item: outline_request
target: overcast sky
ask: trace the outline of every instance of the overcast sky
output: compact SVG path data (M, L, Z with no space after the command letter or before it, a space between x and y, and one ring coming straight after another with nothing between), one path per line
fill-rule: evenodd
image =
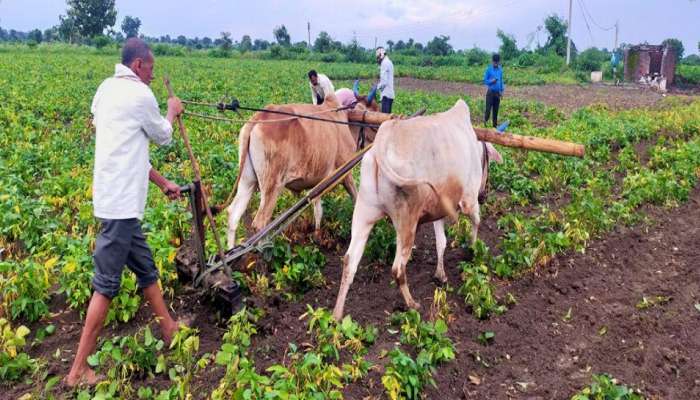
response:
M285 1L281 0L201 0L196 2L181 0L115 0L118 12L117 29L125 15L138 16L142 22L141 32L150 36L172 35L219 37L221 31L230 31L237 41L243 34L272 41L272 30L276 25L285 24L294 42L307 39L307 21L311 23L311 40L323 29L338 41L348 42L355 36L364 47L374 47L375 36L380 45L387 41L412 38L424 43L436 35L444 34L450 36L450 43L457 48L468 48L474 45L490 50L498 48L496 33L498 28L514 35L520 47L546 41L546 32L536 32L546 16L555 12L564 18L568 12L568 0L412 0L348 0L344 1L314 0ZM697 53L700 39L700 0L573 0L573 39L579 48L594 46L611 48L614 43L614 29L603 31L619 21L619 42L636 43L646 41L655 44L670 36L683 40L687 54ZM57 24L59 14L65 14L66 4L60 0L0 0L0 27L28 31L37 27L43 29Z

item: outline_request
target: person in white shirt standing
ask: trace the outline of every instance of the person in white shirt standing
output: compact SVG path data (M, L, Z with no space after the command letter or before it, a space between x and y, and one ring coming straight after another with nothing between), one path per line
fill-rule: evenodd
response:
M172 141L172 122L183 110L180 99L169 98L166 118L161 116L156 99L149 86L153 78L154 57L147 44L139 38L129 38L124 45L121 63L115 65L115 74L100 85L93 100L91 110L96 131L95 159L93 181L93 197L94 215L101 221L101 230L97 237L93 257L95 269L92 285L94 290L88 309L76 356L65 383L71 387L81 384L95 385L99 379L87 363L87 358L94 350L111 301L119 292L122 272L125 265L136 274L138 285L157 318L165 342L169 343L179 326L169 313L158 284L158 272L140 224L144 214L149 180L157 185L172 200L180 197L179 186L160 175L149 163L149 140L164 146Z
M380 80L377 86L381 93L381 112L386 113L391 113L394 97L395 99L394 84L394 69L392 61L388 57L384 48L379 46L376 50L376 58L377 62L380 66Z
M317 105L321 105L324 101L325 97L329 94L335 91L333 84L327 76L323 74L319 74L314 70L310 70L308 73L309 83L311 90L312 104Z

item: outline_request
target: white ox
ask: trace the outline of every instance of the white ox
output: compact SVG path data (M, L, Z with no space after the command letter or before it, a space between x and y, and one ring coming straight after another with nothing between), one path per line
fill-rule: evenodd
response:
M443 283L447 280L444 269L443 258L446 241L444 230L444 218L458 210L469 216L472 223L471 240L475 242L480 221L478 197L485 192L489 161L503 162L501 156L490 143L479 142L471 125L469 108L463 100L459 100L450 110L434 115L403 120L391 120L381 125L375 138L374 147L367 152L362 161L360 189L353 213L351 242L343 261L343 270L339 292L333 315L338 321L342 318L346 297L362 256L367 239L374 224L388 214L396 230L396 253L391 271L409 308L420 308L409 292L406 276L406 265L410 256L418 223L433 222L435 234L438 259L435 277Z

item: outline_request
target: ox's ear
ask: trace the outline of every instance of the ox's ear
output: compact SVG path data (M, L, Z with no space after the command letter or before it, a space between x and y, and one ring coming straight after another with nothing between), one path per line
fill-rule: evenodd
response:
M503 163L503 159L501 155L492 144L487 142L486 144L486 148L488 156L490 161L494 161L498 163Z

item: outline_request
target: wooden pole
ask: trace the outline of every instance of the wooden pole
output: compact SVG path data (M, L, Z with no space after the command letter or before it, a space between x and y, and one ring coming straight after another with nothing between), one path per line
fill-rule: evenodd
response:
M569 0L569 6L568 23L567 30L568 28L567 37L566 62L566 66L570 65L571 45L571 34L572 28L571 30L572 20L572 4L573 0Z
M505 133L502 133L492 129L480 128L475 127L474 129L478 139L482 141L498 144L508 147L521 148L529 150L533 150L583 158L585 153L585 146L580 144L552 139Z
M348 113L348 121L360 122L378 125L388 120L402 118L398 115L371 111L362 111L351 109L347 111Z
M207 218L212 229L217 247L218 254L224 265L225 273L229 276L231 276L231 271L228 265L225 263L224 252L216 226L214 218L208 203L206 193L202 189L202 202L206 212ZM177 118L178 126L187 150L192 166L195 178L195 181L202 183L199 165L194 155L184 124L180 115L178 115ZM175 97L174 93L167 75L164 78L164 83L168 91L169 97ZM203 269L206 266L202 266Z
M569 156L583 157L585 153L585 147L580 144L551 139L503 133L490 129L474 127L475 132L479 140L493 143L509 147L519 148L559 154ZM403 116L378 112L348 110L348 120L358 122L364 122L372 124L379 124L392 119L399 119L404 118Z

